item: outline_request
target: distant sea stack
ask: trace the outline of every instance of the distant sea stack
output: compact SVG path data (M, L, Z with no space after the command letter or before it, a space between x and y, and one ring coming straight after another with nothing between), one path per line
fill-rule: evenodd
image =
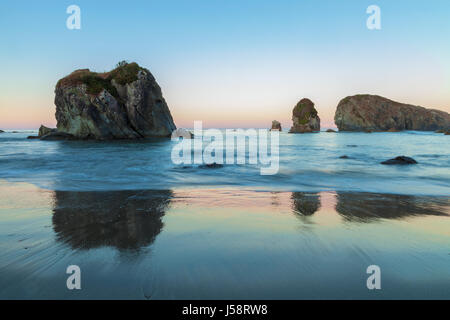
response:
M169 109L164 99L160 88L150 71L141 67L136 63L120 62L113 71L102 73L92 72L88 69L77 70L57 82L55 93L55 97L57 128L57 132L70 135L77 139L92 139L101 140L124 139L135 139L159 136L168 137L176 128Z
M293 114L292 118L293 122L293 125L288 133L301 133L316 132L320 131L320 119L312 101L306 98L304 98L297 103L293 110Z
M336 111L334 120L340 131L388 131L393 132L403 130L434 131L434 130L450 128L450 116L447 112L416 106L396 102L380 96L374 95L356 95L347 97L340 101Z
M280 131L281 133L282 129L281 124L279 121L275 120L273 120L272 123L271 131Z

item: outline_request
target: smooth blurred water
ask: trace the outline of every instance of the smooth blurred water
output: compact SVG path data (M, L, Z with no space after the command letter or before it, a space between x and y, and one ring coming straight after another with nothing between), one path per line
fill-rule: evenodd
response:
M213 187L236 186L260 190L295 191L357 191L419 195L450 195L450 137L438 133L409 131L394 133L354 133L280 134L280 167L277 175L261 176L259 165L227 165L218 169L203 169L195 165L175 165L171 160L171 151L176 142L165 139L152 139L144 141L122 141L106 142L84 141L43 141L26 139L30 132L0 133L0 179L19 182L29 182L43 188L55 190L91 190L170 189L176 187ZM404 166L384 166L380 162L401 155L410 156L418 161L418 165ZM350 159L339 159L343 155L347 155Z

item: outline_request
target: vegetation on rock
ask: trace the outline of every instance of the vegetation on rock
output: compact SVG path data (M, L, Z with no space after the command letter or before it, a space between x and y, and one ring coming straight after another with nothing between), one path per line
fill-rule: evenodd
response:
M125 85L133 82L137 80L139 71L150 72L146 69L141 67L135 62L129 63L125 61L121 61L116 66L116 68L111 71L103 73L92 72L88 69L82 69L74 71L68 76L58 81L56 87L68 87L82 84L86 84L86 91L88 94L97 95L104 89L110 93L114 97L118 99L119 95L112 82L113 81L120 85Z

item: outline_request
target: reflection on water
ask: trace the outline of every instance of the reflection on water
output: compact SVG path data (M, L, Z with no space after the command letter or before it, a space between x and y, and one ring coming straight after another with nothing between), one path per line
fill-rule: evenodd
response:
M141 247L150 245L163 228L162 218L169 203L172 191L144 191L78 192L55 191L54 196L54 205L52 221L54 230L59 240L66 242L76 249L88 249L106 246L110 246L119 249L137 249Z
M206 207L214 207L220 204L221 208L251 207L251 203L261 210L272 210L291 211L296 217L311 217L322 209L335 211L347 222L376 222L380 219L400 219L412 216L426 215L447 216L449 202L448 198L440 198L362 193L337 193L331 192L313 193L295 192L291 193L273 192L269 195L265 192L240 191L236 194L230 191L217 193L210 190L198 190L192 191L147 190L143 191L116 191L84 192L54 191L53 228L59 240L69 244L75 249L89 249L107 246L121 250L128 249L137 249L151 245L163 228L162 218L170 203ZM314 221L301 219L302 223L310 225Z
M338 192L336 196L337 200L336 210L346 221L359 222L374 222L380 219L400 219L415 216L425 215L440 216L447 216L448 209L450 205L450 199L441 197L424 197L414 196L394 195L367 193L354 193Z
M360 193L323 192L317 193L255 191L244 189L191 189L91 192L64 192L39 189L27 184L12 184L0 182L0 298L83 299L89 298L186 299L306 299L449 298L450 197L415 197ZM73 264L81 266L83 289L77 292L66 289L66 267ZM383 290L377 292L366 290L367 267L372 264L379 265L382 271Z
M317 193L312 194L300 192L293 192L291 197L292 201L292 205L294 212L303 215L308 216L313 214L320 209L321 205L320 195Z

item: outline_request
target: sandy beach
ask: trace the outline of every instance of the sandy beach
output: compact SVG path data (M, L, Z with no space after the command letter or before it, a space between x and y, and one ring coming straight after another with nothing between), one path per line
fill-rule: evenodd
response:
M15 183L2 180L0 184L0 299L7 299L231 299L405 299L448 299L450 251L450 197L401 196L370 193L326 192L313 193L256 191L232 188L117 191L56 191L41 189L27 183ZM379 265L383 273L382 290L370 291L366 288L366 267L372 264ZM82 290L69 291L66 287L66 267L73 264L81 266L83 280Z

